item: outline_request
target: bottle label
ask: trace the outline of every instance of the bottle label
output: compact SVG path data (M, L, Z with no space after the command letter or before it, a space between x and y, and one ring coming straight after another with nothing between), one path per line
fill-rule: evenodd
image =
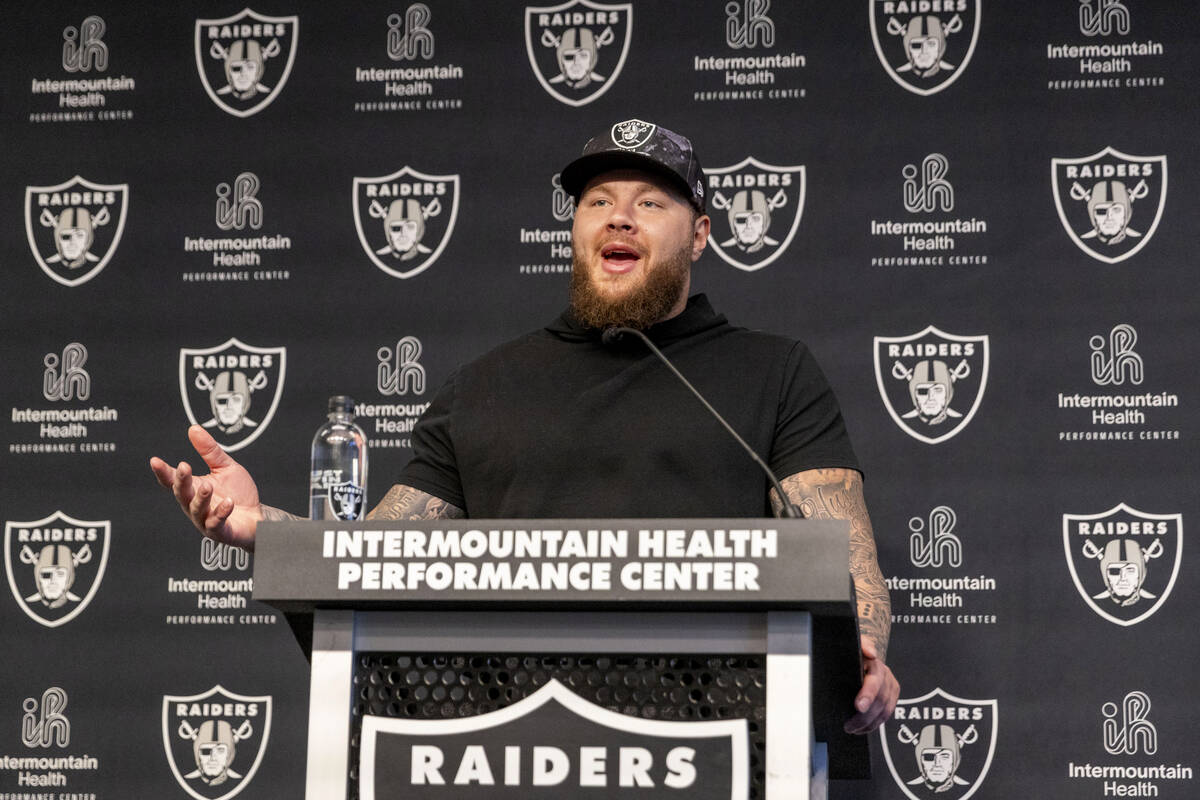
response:
M361 519L363 515L363 509L365 498L365 489L349 481L328 486L328 495L329 503L334 512L336 519L345 521Z
M311 478L312 519L334 519L346 521L364 518L365 488L352 481L342 480L343 470L339 469L313 470Z

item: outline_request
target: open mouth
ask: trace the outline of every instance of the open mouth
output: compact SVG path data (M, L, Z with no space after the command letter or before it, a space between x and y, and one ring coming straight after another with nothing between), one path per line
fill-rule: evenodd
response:
M602 248L600 254L603 265L606 270L614 272L625 272L631 270L641 258L640 253L631 246L619 243L611 243Z

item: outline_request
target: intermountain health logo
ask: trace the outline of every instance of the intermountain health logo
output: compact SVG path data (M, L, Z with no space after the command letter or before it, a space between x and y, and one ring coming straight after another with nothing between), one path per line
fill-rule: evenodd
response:
M933 152L916 161L905 164L899 171L901 179L897 195L909 216L903 220L887 219L870 221L870 235L900 248L900 254L891 253L873 257L872 266L927 266L987 264L987 254L965 252L978 240L974 237L987 233L987 220L974 217L952 216L956 205L956 191L948 176L951 161L941 153Z
M1053 90L1093 91L1097 89L1123 89L1137 92L1166 85L1166 75L1150 72L1158 67L1156 60L1165 55L1165 47L1161 41L1135 37L1136 29L1129 6L1121 0L1080 0L1077 7L1066 5L1056 10L1052 25L1046 26L1047 30L1056 29L1062 37L1057 44L1048 42L1046 49L1051 74L1046 88ZM1079 38L1063 41L1074 34L1064 32L1071 29L1071 23L1076 23ZM1145 7L1139 9L1140 22L1145 23ZM1159 13L1171 14L1170 9L1162 8Z
M926 96L939 92L955 81L965 69L974 51L980 30L981 0L869 0L871 34L878 58L892 79L910 92Z
M203 425L226 451L235 451L251 443L260 436L269 424L278 406L286 372L286 347L256 347L231 338L224 343L210 348L181 348L179 364L180 391L185 411L191 424Z
M73 287L89 281L107 266L119 245L125 223L129 197L129 184L102 185L77 175L66 182L51 186L27 186L25 193L25 224L28 241L35 259L46 274L58 283Z
M1140 351L1138 331L1131 324L1122 322L1105 331L1101 330L1089 337L1087 359L1092 385L1084 391L1058 391L1057 408L1068 412L1076 429L1058 431L1060 441L1180 441L1181 433L1178 427L1169 427L1180 420L1180 399L1178 394L1163 390L1162 384L1152 380L1150 388L1142 389L1147 377L1147 363ZM1076 363L1082 365L1083 358L1079 358Z
M214 209L211 224L221 233L214 235L211 228L194 235L183 235L183 249L187 265L193 268L182 273L182 280L195 283L218 282L275 281L290 279L290 269L281 268L279 261L292 247L292 237L281 233L263 231L265 220L265 204L260 194L264 186L257 173L246 170L218 183L210 190Z
M9 586L18 605L30 619L50 628L62 626L79 616L95 597L105 572L111 537L111 522L107 520L85 521L56 510L52 515L33 521L9 521L5 523L5 567Z
M1173 589L1180 569L1183 531L1181 514L1157 514L1138 511L1122 502L1108 511L1094 514L1063 514L1063 538L1067 564L1076 587L1085 603L1102 618L1121 626L1132 626L1148 618L1162 606Z
M878 336L874 338L874 364L878 389L889 414L899 427L914 438L929 444L936 444L954 437L970 422L978 409L987 383L989 363L989 339L987 335L959 335L944 332L931 325L921 331L907 336L892 337Z
M195 59L200 78L207 94L218 107L232 115L244 118L261 111L279 95L289 76L295 59L298 30L298 16L270 17L246 8L235 15L220 19L197 19L195 25Z
M694 800L747 800L750 780L747 723L745 719L687 722L648 720L611 711L590 703L552 679L534 694L496 712L449 720L415 720L365 715L363 719L358 787L362 800L402 797L410 798L453 797L457 800L493 797L498 786L526 798L596 797L687 798Z
M937 505L926 515L909 518L909 554L914 573L887 577L886 584L892 595L892 621L899 624L962 625L996 624L997 620L995 597L998 581L989 575L977 572L971 574L964 568L964 547L957 513L948 505Z
M42 47L60 47L62 74L46 77L30 77L31 109L28 118L31 123L127 120L133 119L133 109L117 107L119 103L131 97L136 83L133 78L123 74L118 76L106 75L111 59L109 47L104 38L108 30L106 22L102 17L92 14L63 27L58 42L48 38L42 40Z
M1073 737L1077 743L1102 743L1106 758L1101 757L1102 763L1092 763L1085 755L1083 763L1070 762L1067 766L1067 777L1089 796L1104 797L1195 797L1195 789L1186 789L1195 781L1195 771L1192 765L1181 763L1176 754L1182 749L1194 754L1191 740L1185 741L1182 748L1168 736L1164 737L1153 720L1161 714L1161 708L1153 714L1154 707L1147 692L1136 689L1123 694L1113 694L1096 708L1097 736L1085 738ZM1169 703L1165 705L1169 712L1175 705ZM1165 787L1168 794L1160 794Z
M1128 155L1109 146L1090 156L1075 158L1051 158L1053 195L1060 220L1072 240L1086 254L1105 263L1114 264L1129 258L1145 247L1157 229L1163 213L1167 188L1167 160L1165 155L1153 156Z
M189 696L163 696L162 727L163 743L168 763L179 785L195 800L227 800L237 795L250 784L263 758L269 738L272 713L272 696L240 696L218 685L201 694Z
M525 35L527 52L532 70L539 83L552 97L565 104L577 107L586 105L605 93L617 79L626 60L632 35L632 4L605 4L584 0L572 0L557 6L525 7Z
M369 448L407 448L411 446L410 436L420 416L429 405L422 400L428 385L426 370L421 361L423 347L419 338L413 335L405 335L390 344L379 347L376 352L376 386L380 397L379 402L360 404L356 409L356 414L368 436Z
M354 66L354 78L357 91L354 106L355 112L396 111L404 112L460 109L464 106L462 97L451 95L461 88L465 70L436 45L434 11L426 3L416 2L407 6L402 13L392 13L387 16L383 53L389 61L366 66ZM451 53L459 42L449 39ZM436 49L441 57L433 62Z
M911 800L964 800L973 796L983 783L992 764L997 738L998 705L996 700L970 700L954 696L938 688L918 698L899 700L893 718L880 727L881 742L888 767L897 785Z
M373 263L387 274L402 279L413 277L431 266L443 252L453 233L459 207L460 175L430 175L405 166L395 172L381 177L355 177L353 181L353 213L360 244Z
M770 265L785 252L795 236L802 216L806 194L806 170L804 166L773 166L748 155L735 165L705 170L713 219L713 235L710 242L717 254L730 265L745 271L754 271Z

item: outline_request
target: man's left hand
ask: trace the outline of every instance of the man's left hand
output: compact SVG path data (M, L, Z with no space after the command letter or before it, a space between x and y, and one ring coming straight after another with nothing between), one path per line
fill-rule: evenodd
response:
M899 683L888 666L878 658L874 643L866 638L862 638L862 651L865 674L862 687L853 702L857 713L844 723L844 730L849 733L858 734L866 734L875 730L892 715L899 696Z

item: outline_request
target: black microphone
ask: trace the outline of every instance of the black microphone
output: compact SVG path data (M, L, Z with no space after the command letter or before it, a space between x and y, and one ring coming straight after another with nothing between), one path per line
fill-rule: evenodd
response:
M787 518L800 518L801 516L790 501L776 477L761 458L680 372L673 364L642 331L628 327L615 326L604 329L601 335L601 342L606 346L618 345L626 336L631 335L641 339L645 344L695 396L762 469L778 494L782 504L781 516Z

